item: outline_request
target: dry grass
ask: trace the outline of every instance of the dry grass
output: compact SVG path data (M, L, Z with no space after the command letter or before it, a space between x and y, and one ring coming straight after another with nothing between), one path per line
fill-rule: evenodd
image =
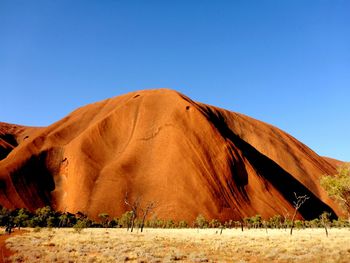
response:
M17 236L7 240L7 246L17 253L10 259L14 262L120 262L128 261L135 262L168 262L172 261L189 262L350 262L350 229L331 229L328 239L322 229L316 229L296 230L291 237L285 230L268 230L267 234L264 229L239 231L238 229L224 230L221 236L216 229L146 229L144 233L131 233L123 229L84 229L80 234L72 229L43 229L39 232L31 231L21 236Z

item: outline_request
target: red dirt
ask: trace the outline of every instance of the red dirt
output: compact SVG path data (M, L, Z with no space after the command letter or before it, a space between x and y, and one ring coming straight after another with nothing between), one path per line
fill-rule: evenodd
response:
M8 258L14 254L14 252L7 248L6 245L5 241L9 238L14 236L17 235L22 234L26 232L25 230L15 230L14 232L9 235L10 234L6 234L0 235L0 263L4 263L7 262L7 258Z
M112 216L119 216L128 209L123 202L126 191L131 200L141 196L143 201L156 201L157 205L154 215L163 218L192 221L199 213L209 218L225 219L237 219L258 214L264 217L293 212L294 192L311 196L300 211L304 218L314 218L324 211L343 213L338 205L329 198L318 182L322 174L333 174L337 171L334 163L325 160L295 138L273 126L243 115L192 101L180 93L166 89L157 89L130 93L79 108L61 120L47 127L36 129L0 123L0 134L12 134L18 143L0 163L0 204L9 207L25 207L32 209L49 204L59 210L73 212L82 211L93 217L105 211Z

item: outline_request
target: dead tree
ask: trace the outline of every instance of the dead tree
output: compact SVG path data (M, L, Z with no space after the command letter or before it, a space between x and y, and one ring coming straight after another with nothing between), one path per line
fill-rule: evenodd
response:
M294 226L294 221L296 216L299 209L309 198L307 195L299 196L294 192L295 200L293 203L295 210L294 208L294 213L292 219L291 226L290 235L292 235L292 233Z
M148 202L146 206L142 208L142 201L141 197L137 197L134 202L129 201L128 198L128 193L126 193L125 197L124 202L131 210L131 224L130 228L132 233L135 226L135 221L138 217L139 215L142 216L141 221L141 225L140 223L139 227L142 233L145 223L146 218L149 213L156 207L156 203L154 202Z
M141 206L140 210L142 214L142 219L140 228L141 232L143 232L144 224L145 224L145 220L148 214L155 208L156 204L154 202L150 202L145 206L147 207L143 208Z
M244 223L242 217L240 220L241 231L243 232L244 230Z
M129 201L128 198L128 194L126 191L124 202L131 210L131 227L130 225L131 232L133 232L135 221L138 215L138 213L141 201L139 197L134 200L136 201L133 202Z
M221 236L224 228L224 225L220 225L220 234Z

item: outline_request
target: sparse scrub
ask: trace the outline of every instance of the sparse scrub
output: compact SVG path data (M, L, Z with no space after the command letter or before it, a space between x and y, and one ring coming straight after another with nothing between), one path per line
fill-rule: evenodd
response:
M14 261L19 260L26 262L66 262L70 260L82 262L122 262L126 260L133 262L165 262L169 261L202 262L349 262L350 256L350 239L348 229L333 229L327 239L323 229L302 229L291 236L282 229L271 228L267 235L264 229L252 228L248 231L241 232L240 229L226 229L222 235L213 235L213 229L203 229L199 232L195 229L146 229L142 235L134 233L126 234L123 229L99 229L87 228L79 234L63 228L54 230L54 234L44 228L39 232L31 231L21 236L15 236L7 240L7 246L18 253L10 258Z
M134 219L134 227L143 228L189 228L193 227L198 228L210 228L229 229L233 228L260 229L278 229L290 226L298 228L324 228L326 223L327 231L333 227L341 228L346 227L350 227L349 221L345 218L331 219L329 213L326 218L324 214L317 218L310 220L290 220L286 215L276 215L270 218L263 218L259 215L244 218L240 221L230 220L223 222L217 219L213 219L207 220L204 216L199 214L191 226L184 220L176 221L169 219L166 220L158 218L155 215L148 220L141 217ZM45 207L38 209L33 213L27 210L23 209L10 210L5 208L0 208L0 226L6 227L10 225L13 227L32 227L30 228L40 227L44 228L47 227L51 228L60 227L91 228L97 228L101 227L108 228L125 228L130 229L132 224L133 212L128 210L118 218L114 218L109 221L110 216L105 213L99 214L100 222L96 222L90 219L86 214L79 212L76 214L55 212L49 207Z

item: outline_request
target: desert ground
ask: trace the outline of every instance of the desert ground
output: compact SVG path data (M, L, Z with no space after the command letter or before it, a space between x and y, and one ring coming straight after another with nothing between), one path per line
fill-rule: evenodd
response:
M44 228L40 229L30 229L24 234L11 237L6 240L6 246L15 253L9 258L9 262L140 262L169 262L173 261L186 262L350 262L350 229L330 229L328 238L325 234L324 229L308 229L296 230L291 237L288 230L274 229L250 229L243 232L239 229L225 229L221 235L219 229L145 229L143 233L137 232L130 233L123 229L83 229L80 233L71 228L63 229L55 229Z

